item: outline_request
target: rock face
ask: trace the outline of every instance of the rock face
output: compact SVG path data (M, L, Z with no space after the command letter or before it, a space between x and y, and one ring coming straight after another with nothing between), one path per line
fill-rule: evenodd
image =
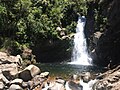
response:
M99 76L103 78L104 79L101 79L95 83L94 88L93 86L94 90L119 90L120 88L120 79L119 81L120 75L120 66L116 67L115 69L111 70L110 70L106 72Z
M87 90L90 86L91 90L93 85L93 90L119 90L120 80L119 81L120 75L120 66L119 66L112 70L110 70L98 76L96 79L92 80L92 77L90 73L88 72L85 73L80 75L80 78L79 76L74 74L71 78L71 79L65 81L64 79L58 77L51 81L50 82L49 76L49 72L41 72L39 68L38 67L34 65L30 65L24 69L22 70L18 68L20 67L21 66L14 62L8 63L0 64L0 90L83 90L85 87L85 90ZM18 71L14 73L10 71L12 66L14 67L15 64ZM4 57L8 57L10 56L5 56L7 55L7 53ZM17 56L13 56L11 57L15 57ZM5 61L4 59L2 63ZM12 69L13 70L14 68L13 67ZM19 67L17 67L18 65ZM2 66L3 65L5 66ZM87 89L86 88L87 86Z
M39 68L38 67L34 65L30 65L28 66L24 69L23 69L22 64L23 63L19 62L19 59L23 60L22 59L19 55L17 56L10 56L9 54L9 56L5 53L0 52L0 61L1 59L0 68L0 90L49 90L47 89L54 90L65 90L64 83L65 85L65 80L61 79L62 78L57 78L54 80L50 82L49 79L49 72L41 72Z
M91 55L93 59L93 63L98 65L107 66L109 65L107 64L116 65L114 64L119 64L120 62L119 56L120 46L120 24L119 26L120 20L120 16L119 18L120 12L120 1L118 0L98 0L93 4L95 4L94 7L92 7L98 9L98 7L100 8L99 11L98 16L99 14L103 16L102 18L106 19L107 18L107 22L105 23L106 25L103 29L102 33L104 33L100 36L101 37L97 39L97 43L95 37L93 41L93 38L91 38L90 43L94 43L91 45L93 46L92 50L95 49L92 53ZM90 31L89 29L90 34L94 36L94 33L97 31ZM98 31L100 31L99 27L98 26ZM95 6L96 4L97 6L96 8ZM88 18L91 20L89 16ZM93 25L94 27L94 23L95 23L94 21ZM93 14L94 15L95 11ZM104 18L105 16L106 18Z
M42 44L40 43L36 44L36 45L33 50L34 55L35 55L38 62L45 62L43 63L48 62L46 63L53 62L58 62L65 61L66 59L66 61L70 59L71 57L70 44L70 40L52 40L46 41L48 40L44 41L43 40Z

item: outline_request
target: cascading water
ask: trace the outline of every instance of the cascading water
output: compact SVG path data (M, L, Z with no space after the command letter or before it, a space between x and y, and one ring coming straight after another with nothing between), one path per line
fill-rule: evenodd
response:
M86 41L84 33L84 28L86 21L86 20L85 16L81 16L83 17L79 17L78 20L77 26L76 29L76 33L74 37L74 45L72 58L72 62L70 62L70 64L74 64L87 65L91 65L91 58L88 57L88 55Z

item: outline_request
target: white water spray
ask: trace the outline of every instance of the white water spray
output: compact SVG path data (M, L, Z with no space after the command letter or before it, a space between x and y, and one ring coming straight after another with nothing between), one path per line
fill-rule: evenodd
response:
M85 37L84 32L84 28L86 21L86 20L85 16L81 16L83 17L79 17L76 29L76 33L74 37L74 46L73 51L72 62L70 62L70 64L74 64L87 65L91 65L91 58L88 57L87 46Z

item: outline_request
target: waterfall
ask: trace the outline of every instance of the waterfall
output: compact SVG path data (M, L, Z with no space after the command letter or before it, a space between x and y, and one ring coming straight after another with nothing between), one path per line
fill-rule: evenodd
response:
M73 52L71 60L72 59L71 61L73 61L69 63L71 64L75 64L86 65L90 65L91 63L91 59L92 58L88 57L87 47L86 40L84 33L84 28L86 21L86 20L85 16L81 16L83 17L79 17L78 20L76 29L76 33L74 37L74 45Z

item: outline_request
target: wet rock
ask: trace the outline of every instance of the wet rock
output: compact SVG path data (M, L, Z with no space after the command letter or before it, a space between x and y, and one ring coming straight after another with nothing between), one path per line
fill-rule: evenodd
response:
M83 90L83 86L80 85L75 83L76 82L71 81L67 81L65 86L66 90Z
M91 74L88 72L87 71L83 77L83 81L85 82L89 82L91 78Z
M23 90L22 87L18 86L20 85L12 84L9 88L9 90Z
M97 82L96 83L94 86L95 90L119 90L120 86L119 82L120 84L120 79L119 81L120 77L120 66L116 67L115 69L111 70L108 71L102 74L103 78L102 78Z
M30 80L35 76L40 73L40 69L36 66L34 65L30 65L23 70L24 71L19 72L19 76L18 74L19 78L20 78L24 80L25 81L29 81Z

